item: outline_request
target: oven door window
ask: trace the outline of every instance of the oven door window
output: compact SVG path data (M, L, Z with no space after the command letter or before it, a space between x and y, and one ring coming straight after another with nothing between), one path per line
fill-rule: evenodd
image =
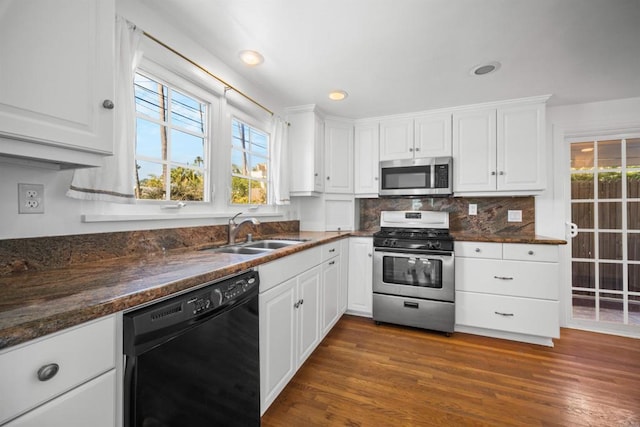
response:
M408 257L404 256L383 256L383 281L386 283L408 285L442 289L442 261L438 259L431 259L425 256Z
M407 189L426 189L431 187L430 166L406 166L404 167L390 167L382 169L382 188L386 190Z

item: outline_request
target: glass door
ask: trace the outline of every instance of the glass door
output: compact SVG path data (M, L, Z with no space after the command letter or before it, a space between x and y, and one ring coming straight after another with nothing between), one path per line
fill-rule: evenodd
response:
M587 324L595 329L608 330L612 329L629 331L640 334L640 137L630 138L575 141L571 143L571 220L577 227L578 234L571 240L571 272L572 302L571 313L573 322Z

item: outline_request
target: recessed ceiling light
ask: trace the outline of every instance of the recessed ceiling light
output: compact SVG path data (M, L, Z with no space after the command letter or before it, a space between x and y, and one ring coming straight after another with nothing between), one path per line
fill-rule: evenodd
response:
M500 68L501 64L498 62L488 62L490 63L482 64L478 65L472 68L471 73L472 75L476 75L479 76L484 75L495 72L496 71Z
M264 62L264 58L259 52L251 50L244 50L239 53L239 56L243 63L250 66L254 66L262 64Z
M335 90L330 92L328 96L331 100L336 101L340 101L345 99L348 95L347 91L341 90Z

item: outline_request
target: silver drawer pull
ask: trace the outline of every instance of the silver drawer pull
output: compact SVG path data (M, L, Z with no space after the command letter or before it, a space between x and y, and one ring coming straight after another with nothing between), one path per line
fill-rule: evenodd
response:
M495 311L494 313L501 316L508 317L512 317L515 315L512 313L506 313Z
M529 255L534 255L534 251L531 250L529 251L528 252Z
M504 280L513 280L513 277L499 276L494 276L495 279Z
M481 252L480 248L476 248L475 251L477 253Z
M337 249L333 248L329 250L329 254L330 253L336 252L334 251Z
M330 263L329 261L329 265L334 265L335 263L335 261L331 261Z
M51 363L43 366L37 371L37 376L40 381L47 381L54 377L58 373L59 369L59 365L55 363Z
M404 307L414 309L419 309L419 304L415 302L411 302L405 301L403 303Z

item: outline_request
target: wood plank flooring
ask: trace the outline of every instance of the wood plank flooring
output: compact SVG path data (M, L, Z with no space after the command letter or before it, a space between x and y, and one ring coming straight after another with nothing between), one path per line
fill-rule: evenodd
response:
M376 326L371 319L345 315L310 357L262 418L262 426L486 426L640 426L640 340L563 328L553 348L456 333L449 337L433 332L385 324Z

